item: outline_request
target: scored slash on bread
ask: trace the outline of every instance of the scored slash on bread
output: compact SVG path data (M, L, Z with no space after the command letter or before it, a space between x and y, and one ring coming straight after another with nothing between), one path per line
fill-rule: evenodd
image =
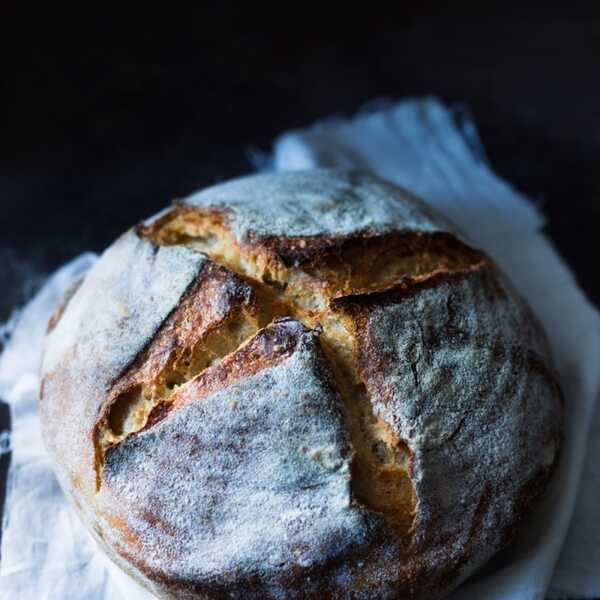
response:
M543 490L557 459L561 432L561 394L552 371L544 335L530 311L489 258L467 244L454 229L405 192L365 174L320 170L253 176L207 189L178 204L153 222L133 229L108 250L54 321L47 341L41 404L45 438L62 483L110 557L156 594L163 597L238 598L434 598L448 592L510 540L517 524Z

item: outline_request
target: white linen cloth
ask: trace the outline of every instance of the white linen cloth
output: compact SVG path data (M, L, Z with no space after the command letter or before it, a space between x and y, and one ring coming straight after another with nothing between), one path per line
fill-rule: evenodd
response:
M527 600L548 597L589 598L600 595L600 413L592 419L599 386L600 354L600 318L542 232L543 218L533 204L494 174L485 162L472 123L458 125L451 110L432 98L402 101L360 114L352 120L329 120L302 131L286 133L276 141L270 169L295 169L322 166L350 166L363 168L410 189L460 226L475 244L486 250L501 265L541 319L548 334L566 399L566 434L561 463L548 494L534 516L525 524L517 542L481 573L452 593L452 600ZM36 409L41 345L47 320L63 293L94 262L94 255L85 254L57 271L20 314L8 346L0 358L0 397L10 404L12 419L12 459L1 549L0 594L1 600L30 599L143 600L151 596L105 558L85 531L59 489L42 445Z

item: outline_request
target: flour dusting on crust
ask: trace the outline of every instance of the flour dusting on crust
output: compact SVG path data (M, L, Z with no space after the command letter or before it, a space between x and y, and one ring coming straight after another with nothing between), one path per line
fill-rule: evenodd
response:
M427 207L419 200L407 192L364 173L350 171L344 172L325 169L309 171L299 171L257 175L240 178L205 189L183 200L182 204L194 207L222 208L233 214L230 226L241 243L251 234L261 237L281 236L290 237L323 235L340 236L366 231L377 233L406 230L419 231L447 230L449 226L442 218L432 215Z
M501 283L503 277L491 266L474 272L455 276L393 298L371 300L358 309L357 326L361 328L359 335L358 360L376 414L392 426L414 453L412 473L418 500L415 545L430 564L442 564L436 556L443 552L446 566L454 562L467 572L493 554L505 541L508 532L518 520L527 497L540 491L531 483L545 478L556 459L560 436L561 399L555 377L546 364L544 337L535 325L525 304Z
M282 334L300 337L292 355L286 361L239 380L229 386L181 408L154 427L129 438L108 453L104 473L105 508L109 515L127 520L136 555L143 556L146 569L188 582L219 584L242 573L249 580L254 576L275 581L293 567L301 570L330 559L363 541L366 533L362 513L351 505L349 465L351 452L337 397L323 374L324 367L316 335L291 320L271 326L288 330Z
M203 255L185 247L157 247L130 231L114 243L96 263L67 305L64 313L47 337L43 365L43 396L40 407L42 418L54 434L46 437L46 443L52 453L60 454L60 462L67 467L70 476L85 486L93 466L93 447L88 436L95 424L110 387L152 338L164 320L175 307L206 261ZM64 479L63 485L71 488L72 480Z

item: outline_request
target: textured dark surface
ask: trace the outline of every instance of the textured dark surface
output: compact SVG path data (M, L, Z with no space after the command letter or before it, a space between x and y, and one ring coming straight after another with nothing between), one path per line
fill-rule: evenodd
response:
M600 284L596 274L597 240L600 235L600 178L600 81L597 76L600 53L600 18L589 15L569 19L548 12L519 16L477 16L453 7L453 14L434 14L434 8L409 6L397 18L379 13L356 15L343 26L339 17L326 24L324 16L290 10L270 33L241 31L251 16L229 6L196 8L193 13L138 13L59 15L50 4L43 12L27 14L22 4L8 2L0 26L0 203L0 261L0 321L7 318L13 306L24 300L50 270L85 249L101 250L128 226L176 197L215 181L252 170L249 148L267 150L276 133L333 113L348 115L372 98L433 94L468 108L475 120L493 168L540 204L549 218L548 232L590 296L600 302ZM0 430L8 426L6 411L0 411ZM3 481L7 460L4 456L0 472Z

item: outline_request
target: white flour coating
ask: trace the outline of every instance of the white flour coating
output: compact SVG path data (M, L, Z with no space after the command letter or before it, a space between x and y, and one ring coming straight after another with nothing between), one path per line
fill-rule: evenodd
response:
M558 450L560 412L558 392L552 376L547 369L544 340L532 325L526 307L507 290L498 291L497 275L485 270L425 289L394 304L373 307L368 319L367 340L380 360L370 360L366 371L367 387L374 402L375 413L393 425L414 453L413 477L418 499L417 541L426 545L433 556L438 549L447 553L443 540L453 539L452 558L456 560L465 553L474 553L469 569L480 566L495 552L520 510L519 504L525 486L551 466Z
M364 173L323 169L307 171L299 171L261 174L239 178L200 191L183 200L184 205L199 207L222 207L232 211L231 227L238 241L243 241L250 232L262 237L279 236L287 237L324 235L337 236L348 235L366 230L379 233L402 230L423 231L454 230L438 216L433 216L423 203L407 192Z
M151 429L135 435L107 454L102 495L106 495L106 511L126 519L136 541L135 553L151 569L188 582L223 582L240 574L249 578L258 574L264 579L287 573L291 566L302 568L321 563L363 542L366 527L359 512L350 502L349 471L350 447L338 404L339 400L324 380L317 337L292 320L274 326L289 329L283 335L301 336L292 356L277 365L248 376L219 391L179 409ZM113 540L117 547L123 539Z
M158 248L130 231L114 243L96 263L70 301L64 314L47 338L42 369L43 376L58 371L44 382L47 394L51 395L53 387L66 404L56 401L40 404L44 421L56 420L55 434L46 440L50 449L60 453L62 463L69 463L71 475L81 469L82 461L89 469L93 448L88 436L98 417L98 409L106 399L109 387L151 339L198 273L206 258L197 252L182 246L162 247Z

